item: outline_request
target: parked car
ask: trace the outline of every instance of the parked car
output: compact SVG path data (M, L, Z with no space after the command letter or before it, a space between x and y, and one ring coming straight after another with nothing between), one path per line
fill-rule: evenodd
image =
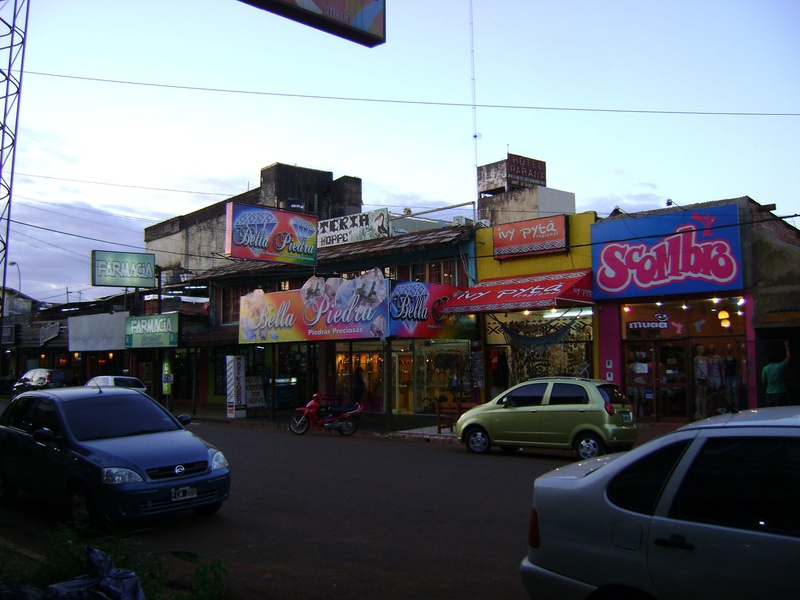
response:
M487 403L475 407L465 412L456 422L456 436L472 453L488 453L493 445L508 451L515 451L522 447L573 449L579 458L588 459L611 451L631 449L638 437L634 414L630 404L618 386L605 381L572 377L546 377L528 380L510 388Z
M606 598L649 599L723 598L727 600L760 598L779 599L797 598L800 582L797 558L800 552L800 410L797 406L761 409L721 415L687 425L625 453L567 465L535 479L527 555L521 562L522 583L531 598L586 599Z
M142 392L147 392L147 388L142 381L135 377L127 376L107 375L105 376L97 376L90 379L85 385L88 387L121 387L138 390Z
M80 387L44 390L22 393L10 403L0 416L0 499L12 502L20 491L42 498L53 498L68 507L70 519L78 529L186 509L205 514L215 513L229 496L230 470L223 453L184 428L192 419L187 415L175 417L149 396L127 388Z
M50 388L69 387L82 385L76 373L70 370L40 368L36 368L28 371L21 377L17 381L13 386L11 394L12 398L21 393L26 391Z

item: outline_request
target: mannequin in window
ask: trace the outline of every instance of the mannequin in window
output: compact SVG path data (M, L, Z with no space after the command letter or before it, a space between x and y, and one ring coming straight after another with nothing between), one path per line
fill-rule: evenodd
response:
M703 346L698 345L694 359L695 393L696 408L695 413L695 419L706 418L707 401L707 397L709 381L708 360L705 354Z
M728 344L726 348L726 354L723 358L723 376L725 384L726 394L726 401L731 411L739 411L739 358L734 354L732 345Z

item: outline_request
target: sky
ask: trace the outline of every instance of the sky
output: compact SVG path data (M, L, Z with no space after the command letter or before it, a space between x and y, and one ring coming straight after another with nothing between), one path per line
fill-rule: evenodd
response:
M121 290L91 287L91 250L144 251L144 228L258 187L261 168L279 162L362 178L364 210L387 206L397 213L408 207L414 212L472 202L477 198L476 166L503 160L509 152L546 162L548 187L575 193L577 212L594 211L603 218L617 206L628 212L661 208L669 198L679 205L745 196L763 204L776 204L775 214L800 227L800 197L795 180L800 154L800 8L798 0L549 0L386 0L386 43L371 49L233 0L30 0L7 250L7 286L46 302L80 301L110 295ZM431 217L473 216L470 204ZM11 0L0 0L0 15L8 19Z

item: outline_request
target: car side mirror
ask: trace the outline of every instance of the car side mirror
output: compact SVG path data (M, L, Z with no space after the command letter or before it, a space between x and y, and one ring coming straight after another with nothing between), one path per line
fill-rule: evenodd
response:
M192 418L190 415L186 414L181 414L177 416L178 421L184 426L185 426L191 423Z

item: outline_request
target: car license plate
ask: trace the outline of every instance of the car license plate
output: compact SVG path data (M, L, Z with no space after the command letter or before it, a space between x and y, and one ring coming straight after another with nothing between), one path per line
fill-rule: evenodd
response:
M196 487L188 486L184 486L179 488L173 488L171 491L171 497L172 501L178 501L196 497L198 494Z
M622 415L622 419L624 423L630 423L631 421L631 414L629 413L623 413Z

